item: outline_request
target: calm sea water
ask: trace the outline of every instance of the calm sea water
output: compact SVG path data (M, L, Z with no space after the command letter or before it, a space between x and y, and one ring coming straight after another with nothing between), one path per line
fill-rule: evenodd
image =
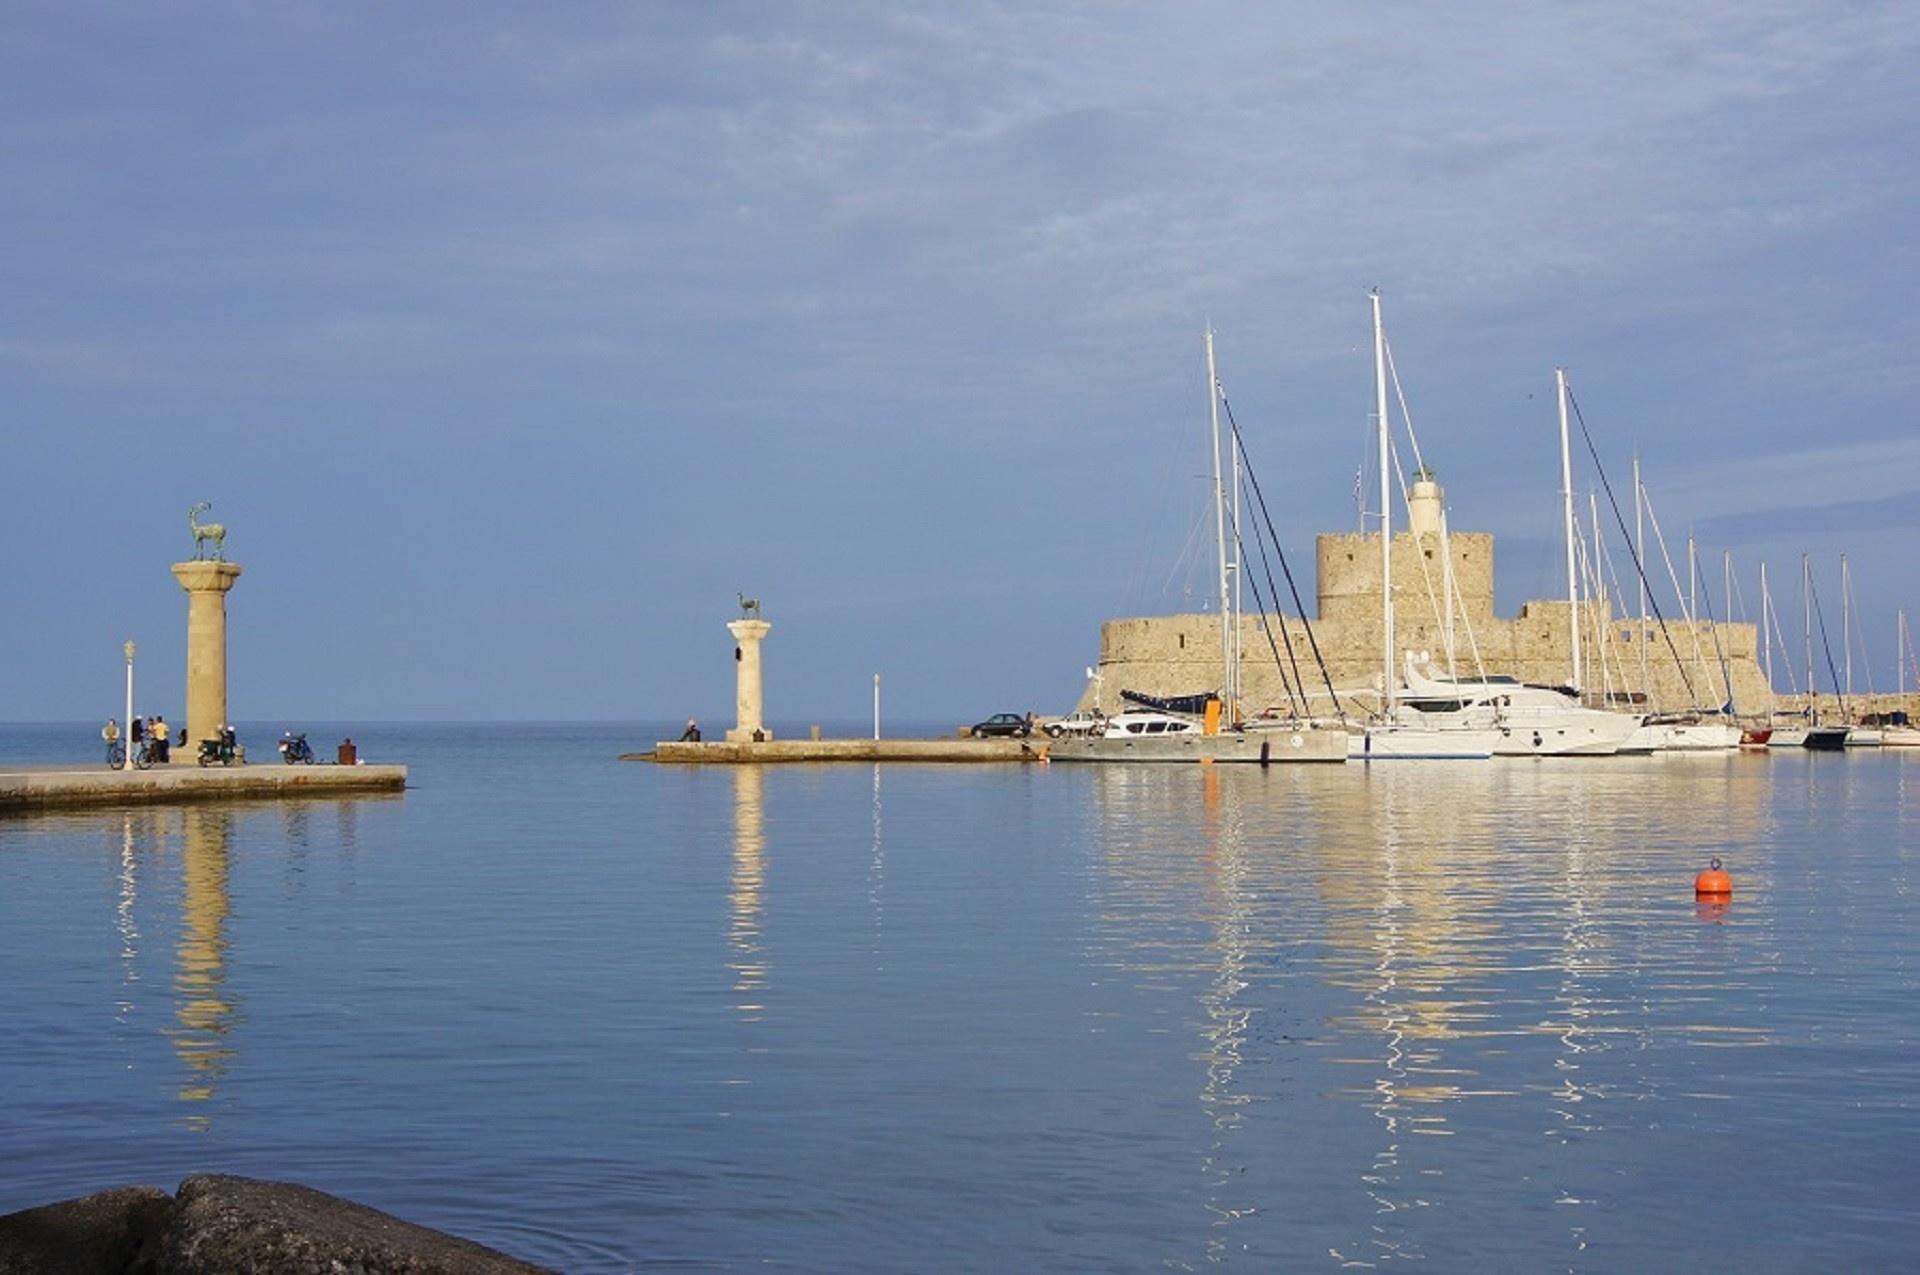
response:
M302 1181L563 1269L1024 1270L1401 1267L1480 1270L1909 1267L1920 1253L1920 895L1920 757L1873 753L1280 768L913 767L659 768L613 760L667 726L362 727L362 755L410 763L415 787L400 798L196 806L0 820L0 1212L138 1180L171 1188L188 1172L223 1171ZM94 755L89 728L5 727L0 758ZM1737 881L1730 908L1696 907L1690 880L1717 853Z

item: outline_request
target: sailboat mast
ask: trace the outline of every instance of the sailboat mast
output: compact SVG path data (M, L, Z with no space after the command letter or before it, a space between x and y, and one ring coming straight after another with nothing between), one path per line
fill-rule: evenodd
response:
M1649 598L1646 577L1644 531L1644 506L1639 457L1636 452L1632 462L1632 474L1634 487L1636 572L1639 582L1640 620L1639 630L1640 680L1641 691L1648 701L1647 707L1652 708L1647 645L1650 640L1648 623L1649 613Z
M1234 703L1237 707L1241 695L1243 668L1241 619L1244 613L1244 572L1242 536L1240 532L1243 452L1237 431L1229 431L1229 451L1233 461L1231 479L1232 498L1229 527L1230 533L1229 551L1233 585L1233 612L1234 618L1232 652Z
M1765 673L1769 694L1773 693L1773 673L1771 660L1772 648L1771 607L1766 565L1763 561L1760 565L1760 578L1762 633Z
M1438 512L1442 556L1443 597L1442 606L1442 632L1449 678L1457 678L1454 615L1454 603L1455 585L1448 528L1448 518L1444 507Z
M1809 555L1803 554L1803 578L1802 582L1804 629L1804 641L1810 714L1814 711L1816 703L1815 693L1813 651L1811 640L1812 630L1812 606Z
M1221 629L1223 676L1222 692L1229 719L1233 716L1236 670L1233 654L1234 621L1227 551L1225 489L1223 485L1219 409L1220 390L1217 375L1212 328L1208 326L1205 335L1205 344L1212 446L1213 479L1219 580L1219 614Z
M1841 556L1841 584L1843 607L1843 647L1845 654L1845 694L1850 698L1853 693L1850 626L1852 603L1852 594L1848 561L1844 552Z
M1606 661L1608 647L1611 643L1611 603L1605 566L1603 560L1603 542L1597 507L1597 491L1591 486L1589 491L1590 523L1593 543L1592 574L1595 584L1595 592L1600 603L1596 620L1596 657L1600 665L1603 691L1602 707L1610 703L1611 683Z
M1694 624L1698 614L1697 591L1697 549L1694 535L1690 532L1687 541L1687 552L1689 567L1688 602L1688 618L1690 626Z
M1371 293L1374 338L1376 406L1380 478L1382 556L1383 678L1382 695L1386 715L1390 716L1396 703L1391 561L1391 480L1384 335L1378 289Z
M1575 562L1574 499L1571 480L1566 377L1564 368L1555 368L1558 412L1567 586L1569 609L1569 631L1571 686L1577 693L1582 685L1579 609L1579 596Z

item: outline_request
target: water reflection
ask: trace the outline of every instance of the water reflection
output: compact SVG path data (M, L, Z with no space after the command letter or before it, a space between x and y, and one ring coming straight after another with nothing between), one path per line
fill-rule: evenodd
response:
M1214 1135L1202 1159L1202 1170L1212 1185L1206 1206L1213 1217L1212 1230L1202 1245L1209 1260L1224 1260L1230 1248L1227 1227L1255 1211L1242 1182L1245 1164L1230 1153L1230 1140L1245 1124L1244 1107L1255 1099L1236 1084L1255 1007L1240 1000L1248 987L1247 972L1254 905L1247 886L1247 848L1237 806L1223 811L1220 769L1209 766L1203 774L1201 795L1206 846L1207 900L1212 932L1210 978L1198 996L1206 1019L1201 1028L1205 1074L1199 1102L1211 1121Z
M882 765L874 764L872 776L872 831L869 879L869 899L872 911L874 930L874 955L877 967L881 960L884 937L884 909L883 888L885 880L885 859L882 833L883 825L883 810L881 786Z
M746 1021L757 1021L765 1014L761 996L767 980L767 967L762 947L765 833L763 803L763 770L757 765L734 766L734 848L730 898L731 909L729 939L735 958L729 963L735 979L736 1008Z
M198 1107L211 1101L235 1051L226 1041L237 1015L225 989L227 942L224 930L230 909L228 878L233 815L219 807L195 806L182 810L182 930L176 953L176 1027L168 1033L187 1074L178 1094L181 1101ZM190 1129L204 1130L211 1125L210 1110L194 1110L184 1121Z
M133 985L139 981L138 961L141 937L137 920L138 886L137 858L135 844L134 814L130 811L121 816L121 833L115 927L121 943L122 991L116 1006L115 1019L122 1024L128 1023L134 1008Z
M1693 861L1703 850L1764 844L1772 821L1766 761L1720 758L1599 767L1538 762L1390 767L1345 772L1117 767L1087 777L1100 834L1097 918L1108 961L1132 973L1136 995L1195 998L1209 1226L1200 1244L1210 1261L1225 1258L1226 1226L1263 1234L1248 1218L1300 1208L1296 1195L1330 1190L1342 1177L1361 1202L1326 1238L1335 1259L1360 1264L1439 1258L1430 1210L1447 1202L1450 1179L1479 1166L1494 1132L1561 1146L1621 1130L1605 1099L1651 1097L1643 1071L1623 1067L1616 1050L1768 1043L1745 998L1715 996L1733 951L1691 950ZM1279 1163L1297 1088L1345 1099L1368 1123L1335 1140L1349 1159L1295 1172ZM1593 1204L1605 1184L1556 1182L1545 1173L1529 1180L1545 1208ZM1685 996L1648 994L1648 962L1699 962ZM1569 1253L1583 1249L1590 1209L1572 1208L1564 1233ZM1307 1004L1304 1049L1277 1029Z

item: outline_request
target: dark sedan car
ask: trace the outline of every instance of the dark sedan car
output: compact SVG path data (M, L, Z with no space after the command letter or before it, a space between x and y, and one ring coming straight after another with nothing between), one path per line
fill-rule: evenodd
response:
M1031 721L1023 715L1012 713L1000 713L972 726L971 733L977 737L1022 737L1030 735L1032 728Z

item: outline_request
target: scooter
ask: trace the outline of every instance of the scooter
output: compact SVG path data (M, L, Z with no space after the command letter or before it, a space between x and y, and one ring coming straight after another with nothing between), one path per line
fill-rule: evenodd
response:
M218 737L200 740L197 761L201 767L207 767L216 762L228 766L232 765L240 755L232 730L222 732Z
M304 733L297 734L287 733L279 742L277 746L284 762L289 765L296 764L314 764L315 758Z

